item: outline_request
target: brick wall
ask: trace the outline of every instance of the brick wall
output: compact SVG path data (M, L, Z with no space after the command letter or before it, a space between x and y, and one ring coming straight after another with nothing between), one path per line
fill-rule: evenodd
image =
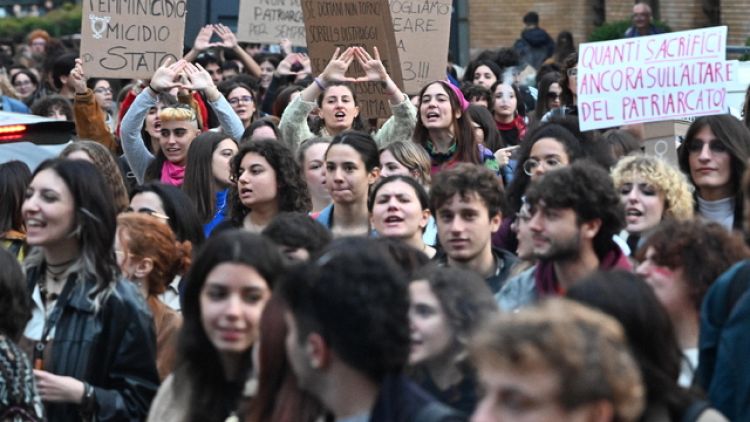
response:
M606 21L610 22L615 21L626 20L630 20L632 14L632 10L634 2L631 0L607 0L605 5Z
M593 28L594 13L592 0L557 0L535 1L471 0L469 4L470 42L472 57L484 49L494 49L502 47L511 47L520 34L523 28L522 18L529 11L536 11L540 16L540 26L546 30L554 40L560 31L567 30L572 32L576 43L584 41L586 36Z
M661 0L661 20L668 24L673 31L680 31L708 26L708 20L702 9L702 0L691 0L669 1Z
M722 25L729 25L729 30L728 45L744 45L747 38L750 37L750 8L748 8L747 0L722 0L721 5L721 21Z

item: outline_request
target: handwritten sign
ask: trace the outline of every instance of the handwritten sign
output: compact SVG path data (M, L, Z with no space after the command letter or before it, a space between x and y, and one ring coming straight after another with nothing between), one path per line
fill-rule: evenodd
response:
M577 80L577 102L581 130L589 130L623 125L685 118L726 112L728 86L736 77L736 62L725 61L727 26L722 26L667 34L580 45Z
M389 0L398 51L400 58L405 91L412 95L417 94L424 85L429 82L446 78L447 56L448 52L452 6L452 0Z
M182 58L185 19L187 8L187 0L111 0L107 1L93 0L83 0L81 51L85 71L88 76L115 78L150 78L158 67L168 58L175 60Z
M305 29L300 0L241 0L239 14L237 36L240 41L275 44L282 38L288 38L294 46L306 46Z
M377 47L380 53L381 59L391 78L399 87L403 86L401 71L388 0L302 0L308 50L313 70L316 74L320 73L328 63L337 47L341 47L342 51L351 46L364 46L372 55L373 47ZM354 88L362 115L369 118L390 116L390 109L384 88L379 82L355 83ZM364 76L364 72L355 60L350 67L348 75L354 77Z

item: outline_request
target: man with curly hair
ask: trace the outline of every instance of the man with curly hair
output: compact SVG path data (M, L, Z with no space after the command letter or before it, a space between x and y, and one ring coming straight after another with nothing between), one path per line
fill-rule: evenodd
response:
M284 278L277 293L286 304L285 322L287 326L286 353L300 387L318 399L340 422L405 422L409 421L442 422L462 421L463 417L437 401L401 375L409 357L410 345L408 282L382 246L372 239L351 237L337 240L328 246L317 260L293 268Z
M434 179L430 194L430 202L431 210L436 219L438 235L445 255L437 259L448 266L453 266L475 272L485 279L493 293L497 293L509 276L511 268L516 261L515 255L505 250L492 247L491 236L499 229L502 219L502 212L508 206L497 176L492 171L478 165L463 162L451 169L442 171Z
M530 208L528 227L531 233L533 255L537 260L537 264L509 280L495 296L502 310L514 310L533 303L543 296L562 295L570 286L597 269L605 270L615 268L631 269L629 261L612 238L625 226L624 210L609 174L599 166L583 161L577 161L573 165L549 172L530 186L525 198Z

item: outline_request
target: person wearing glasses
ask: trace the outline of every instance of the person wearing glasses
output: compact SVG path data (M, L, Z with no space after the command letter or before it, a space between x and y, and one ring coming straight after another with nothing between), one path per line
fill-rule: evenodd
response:
M747 167L746 163L750 155L750 130L739 120L729 114L700 117L693 122L689 128L684 141L678 150L678 160L680 168L688 177L690 181L695 187L696 211L703 218L720 223L729 230L742 230L744 199L741 188L741 181Z
M220 85L220 90L242 122L243 128L246 129L259 117L259 111L257 101L257 93L249 86L241 82L234 81L230 81Z
M30 69L19 69L11 78L11 82L20 99L28 106L30 107L33 102L44 94L39 89L39 84L37 76Z
M624 36L626 38L630 38L642 36L656 35L664 33L663 29L656 26L652 23L652 11L650 5L644 2L639 2L634 5L632 11L632 25L625 31Z
M561 74L557 72L551 72L546 74L539 80L538 87L538 100L536 103L536 107L529 115L529 121L531 122L540 120L545 114L551 110L558 108L562 105L561 100L562 88L560 84Z
M187 160L187 152L192 141L200 132L199 116L193 106L180 104L163 108L159 114L161 124L158 150L155 157L142 141L140 130L150 109L156 105L160 95L175 88L203 91L210 105L216 113L222 129L231 139L240 139L244 131L242 122L225 97L221 95L210 76L205 69L182 60L172 63L166 63L156 70L147 88L139 94L123 118L121 126L122 146L127 160L139 183L149 180L158 180L169 185L182 186Z
M541 121L544 122L550 121L551 118L559 116L578 116L577 103L577 72L578 54L574 52L565 58L561 71L562 76L559 81L559 85L561 89L560 98L561 105L557 108L552 109L545 114L541 116Z

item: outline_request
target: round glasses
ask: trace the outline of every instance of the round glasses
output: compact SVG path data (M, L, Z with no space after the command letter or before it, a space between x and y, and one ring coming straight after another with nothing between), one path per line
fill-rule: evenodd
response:
M523 167L524 173L529 176L533 176L533 175L539 167L539 166L543 166L545 170L551 170L562 166L563 163L557 158L550 157L542 160L541 161L533 158L529 158L524 162Z

